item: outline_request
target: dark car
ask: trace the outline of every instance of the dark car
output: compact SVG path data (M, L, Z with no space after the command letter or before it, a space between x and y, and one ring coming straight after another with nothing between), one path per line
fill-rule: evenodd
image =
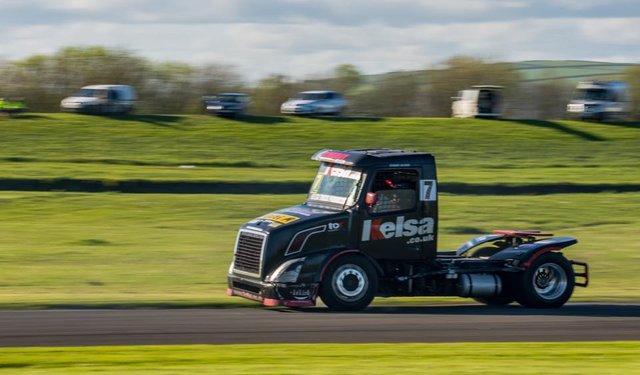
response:
M236 116L243 115L250 101L250 97L246 94L240 93L222 93L215 96L208 96L203 98L204 107L207 113L222 116L234 117Z

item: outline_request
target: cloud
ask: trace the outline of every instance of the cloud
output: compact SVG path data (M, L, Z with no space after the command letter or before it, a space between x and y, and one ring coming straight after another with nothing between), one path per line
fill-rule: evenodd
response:
M159 61L212 62L234 64L253 81L274 72L298 77L327 72L340 63L352 63L367 73L417 69L436 64L453 55L462 54L514 61L525 59L592 59L626 61L640 61L638 24L640 20L640 4L623 0L579 1L565 0L544 5L530 0L499 0L425 1L395 0L379 1L353 0L347 1L265 0L195 0L180 3L143 0L116 0L101 2L77 0L41 1L35 0L3 0L4 12L0 13L0 33L4 36L0 58L17 59L38 53L52 53L63 47L73 45L100 45L128 49L144 57Z
M336 25L347 25L351 26L369 24L391 25L397 27L428 23L511 21L536 18L605 17L626 17L640 14L640 3L634 0L561 0L553 2L543 2L531 0L452 0L448 1L434 0L277 0L192 0L181 2L161 2L149 0L114 0L106 1L84 0L61 0L57 1L43 0L4 0L8 3L0 14L2 24L17 24L33 22L65 23L71 20L84 21L125 23L194 24L241 23L279 24L317 22Z
M367 25L356 27L327 25L322 23L308 24L268 25L251 23L226 25L174 25L168 28L161 24L145 25L120 25L108 23L73 23L62 26L30 26L15 29L8 37L7 50L16 50L24 46L37 53L52 53L62 45L103 45L127 48L156 60L176 60L194 63L217 62L236 64L253 79L272 73L284 73L300 76L327 71L339 63L353 63L369 73L393 70L419 69L438 62L454 54L465 54L510 60L527 59L582 59L606 55L603 51L610 49L612 55L620 55L623 49L638 44L638 36L635 32L639 19L624 19L602 19L597 23L604 34L595 33L589 22L581 19L530 20L519 22L500 22L428 24L405 27L381 27L377 25ZM612 29L619 35L629 35L609 44ZM640 59L640 53L634 49L626 54L629 59Z

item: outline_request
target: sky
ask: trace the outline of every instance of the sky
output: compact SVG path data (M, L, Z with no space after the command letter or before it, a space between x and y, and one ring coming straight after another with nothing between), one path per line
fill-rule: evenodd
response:
M154 61L176 61L194 64L216 63L234 65L240 73L252 81L275 73L300 78L309 78L329 73L339 64L353 64L362 72L368 74L434 67L453 55L467 55L499 61L544 60L589 60L619 62L640 62L640 0L634 0L261 0L193 0L173 1L141 0L0 0L0 60L15 60L38 54L51 54L63 47L95 45L125 49Z

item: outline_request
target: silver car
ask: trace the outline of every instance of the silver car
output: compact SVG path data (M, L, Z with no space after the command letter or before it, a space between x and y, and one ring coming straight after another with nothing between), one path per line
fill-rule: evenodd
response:
M308 115L338 115L342 113L346 106L346 101L340 93L334 91L318 90L316 91L307 91L299 93L295 98L290 98L281 105L281 114Z

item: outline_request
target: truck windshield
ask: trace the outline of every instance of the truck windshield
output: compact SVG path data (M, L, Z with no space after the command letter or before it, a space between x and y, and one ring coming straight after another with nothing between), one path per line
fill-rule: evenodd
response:
M99 89L82 89L74 94L72 95L75 97L106 97L107 95L107 90Z
M242 101L242 99L240 96L234 95L219 95L218 97L217 95L217 100L221 102L225 102L238 103Z
M321 100L329 98L327 93L299 93L296 99L305 100Z
M576 99L589 100L608 100L607 90L603 89L581 89L583 90L578 90Z
M320 167L311 188L308 198L308 202L313 205L314 203L322 205L324 204L337 205L344 207L349 207L354 205L356 201L359 188L359 182L362 175L362 171L349 167L327 163L323 163Z

